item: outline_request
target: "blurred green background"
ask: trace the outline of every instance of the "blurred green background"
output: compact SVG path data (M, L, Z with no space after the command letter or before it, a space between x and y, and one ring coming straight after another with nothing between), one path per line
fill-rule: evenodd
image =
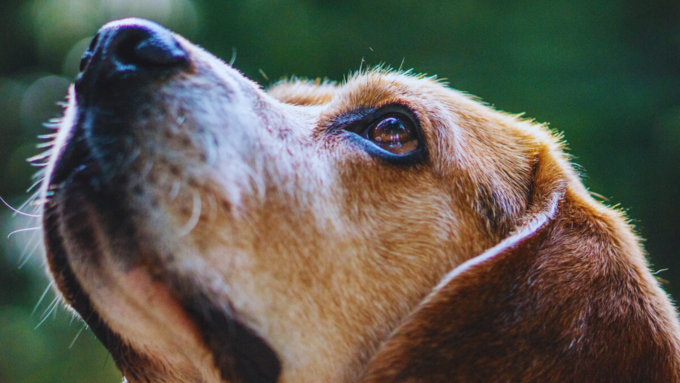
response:
M646 241L652 266L673 296L680 297L680 260L677 255L680 242L680 39L680 0L649 0L492 1L488 0L436 1L345 1L297 0L293 1L161 0L0 0L0 195L16 207L27 198L33 171L24 159L38 153L36 136L48 132L41 124L61 112L55 102L63 100L68 85L77 72L79 58L98 27L110 20L133 15L153 19L180 33L229 62L236 52L235 66L265 86L286 75L342 80L352 69L382 63L448 78L452 86L479 96L499 109L528 115L563 132L576 161L585 169L584 182L589 188L607 198L609 204L623 206ZM0 206L0 382L119 382L121 378L106 352L77 318L55 303L51 290L40 300L49 282L44 274L39 232L26 231L5 239L10 231L36 226L36 219L13 217L9 209Z

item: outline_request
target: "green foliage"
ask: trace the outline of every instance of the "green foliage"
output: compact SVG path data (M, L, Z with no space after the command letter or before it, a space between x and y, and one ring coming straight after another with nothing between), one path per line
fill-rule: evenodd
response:
M97 27L113 18L135 15L154 19L185 35L228 62L236 51L235 66L265 86L284 76L325 77L340 81L352 70L381 63L445 77L453 87L478 95L498 108L549 122L554 130L563 132L576 162L587 169L586 186L625 208L645 241L654 269L670 269L657 275L670 282L665 286L673 295L680 296L680 257L676 256L680 234L680 28L680 2L674 0L528 1L501 2L488 0L430 1L347 1L294 0L288 1L230 0L2 0L0 10L0 195L18 206L26 195L32 170L23 159L37 153L35 136L46 132L39 124L60 113L54 102L62 100L67 86L77 71L78 59ZM9 241L0 240L0 382L115 382L121 380L109 359L87 330L68 348L83 324L60 309L35 330L51 298L45 300L34 315L30 314L48 282L41 270L38 250L21 270L21 244L31 237L20 232ZM2 214L0 234L29 225L31 221Z

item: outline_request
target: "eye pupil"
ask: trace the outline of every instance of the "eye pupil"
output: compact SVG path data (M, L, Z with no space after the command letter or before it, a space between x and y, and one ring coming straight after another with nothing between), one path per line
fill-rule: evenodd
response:
M389 116L382 119L369 128L365 137L370 140L383 149L387 150L395 154L406 154L416 149L418 145L418 139L416 131L412 123L406 121L402 118L394 116Z
M403 136L408 136L409 132L401 121L394 117L390 117L383 120L378 123L373 130L372 138L377 142L384 143L399 143L402 139Z

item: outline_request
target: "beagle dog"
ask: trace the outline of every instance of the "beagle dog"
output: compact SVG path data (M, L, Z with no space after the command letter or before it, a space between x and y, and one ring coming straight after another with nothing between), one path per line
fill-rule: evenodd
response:
M44 233L50 272L66 304L75 309L109 351L128 382L264 383L517 382L680 382L680 328L675 308L650 272L640 242L623 214L593 199L578 178L557 137L543 125L496 111L430 77L379 69L358 72L343 83L295 80L281 82L267 91L215 57L156 24L138 19L127 19L104 25L86 52L52 148L43 156L49 160L42 186Z

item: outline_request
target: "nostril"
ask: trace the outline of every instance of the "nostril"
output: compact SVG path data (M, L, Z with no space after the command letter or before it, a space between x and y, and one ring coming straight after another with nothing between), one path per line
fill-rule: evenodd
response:
M113 46L111 46L115 60L123 64L138 64L138 61L136 51L136 47L144 40L145 36L142 36L143 31L139 30L126 30L118 33L117 40Z
M131 25L120 29L114 38L111 46L115 59L123 64L147 67L165 67L181 65L188 62L188 56L184 49L178 43L170 32L159 27L144 25Z
M107 24L99 31L82 57L80 64L80 72L86 72L91 65L104 70L130 74L138 71L148 74L152 74L147 70L183 68L187 67L190 61L188 54L170 31L150 21L139 19L124 19Z
M172 65L184 63L188 60L186 52L182 49L176 41L170 35L170 39L158 38L157 36L140 41L136 46L134 51L136 59L141 63L156 65Z
M97 33L91 41L89 46L82 56L79 67L80 72L83 72L87 67L94 53L98 43L100 34L101 33Z

